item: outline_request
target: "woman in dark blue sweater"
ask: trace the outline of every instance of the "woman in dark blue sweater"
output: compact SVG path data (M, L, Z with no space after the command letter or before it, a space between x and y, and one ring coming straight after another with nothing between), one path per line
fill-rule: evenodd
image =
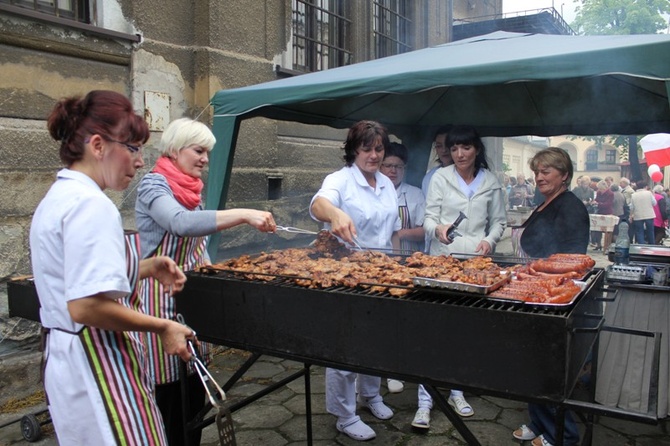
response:
M529 162L531 169L535 174L536 184L545 199L535 210L524 224L520 242L523 251L527 256L542 258L557 253L574 253L585 254L589 243L590 219L586 208L580 199L568 190L573 174L573 164L566 150L554 147L549 147L538 152ZM552 446L556 441L556 405L529 403L529 412L531 420L530 425L523 425L512 433L517 440L532 440L532 446ZM570 412L566 412L564 429L566 445L576 445L579 441L579 430Z

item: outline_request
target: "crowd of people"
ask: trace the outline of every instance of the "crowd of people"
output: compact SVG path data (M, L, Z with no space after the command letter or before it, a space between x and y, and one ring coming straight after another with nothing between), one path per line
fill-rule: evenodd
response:
M205 404L204 388L192 372L187 379L189 402L183 405L178 362L190 360L189 342L196 345L205 363L209 361L209 346L196 340L194 331L177 322L173 294L183 289L186 272L211 262L206 249L208 235L245 223L261 232L275 232L276 226L272 213L253 209L204 210L201 198L203 172L216 139L206 125L184 117L171 122L161 136L158 162L139 182L135 209L138 234L124 234L120 214L103 190L124 190L144 163L141 149L150 137L145 121L134 113L129 100L116 92L94 91L82 98L76 97L60 100L48 119L49 132L60 144L60 155L65 167L36 211L30 237L34 277L41 304L41 320L47 332L45 382L52 419L60 441L85 444L200 444L200 432L185 433L183 420L192 418ZM659 244L666 235L668 190L623 178L615 185L612 176L596 182L587 176L577 177L577 186L570 189L573 173L572 160L562 148L550 147L540 151L528 162L532 177L497 175L491 171L485 145L473 126L439 127L433 138L437 166L425 173L421 188L406 183L404 174L411 157L407 146L391 142L386 128L380 122L365 120L352 125L343 146L343 167L327 176L310 202L309 214L348 246L447 255L454 253L492 255L505 230L508 210L524 206L534 210L524 224L519 246L523 256L546 257L557 252L586 253L588 246L602 250L601 233L590 230L589 214L613 215L632 222L631 234L637 243ZM328 368L326 372L326 409L336 417L336 429L355 440L369 440L377 435L356 413L359 405L383 421L395 415L381 395L381 377ZM534 404L529 407L531 422L512 432L515 438L546 446L554 443L556 407ZM428 430L433 399L422 385L418 386L418 409L410 425ZM475 415L461 390L451 388L448 403L461 418ZM573 419L567 415L565 428L567 444L575 444L580 437ZM103 388L106 380L122 383L122 390L110 393ZM389 392L402 392L403 382L388 379ZM459 215L466 216L455 232L453 225ZM131 418L142 421L130 424L120 421ZM446 360L459 362L458 355Z

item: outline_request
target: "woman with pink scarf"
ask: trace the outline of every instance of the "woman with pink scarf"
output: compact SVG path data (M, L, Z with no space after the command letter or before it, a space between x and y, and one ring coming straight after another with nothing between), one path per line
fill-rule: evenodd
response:
M271 212L248 209L204 210L201 200L201 193L203 188L202 173L208 162L208 156L215 143L215 137L205 124L186 118L181 118L171 122L163 133L160 144L161 154L153 170L142 178L139 184L136 205L136 223L140 236L142 258L162 255L171 257L186 272L211 263L206 249L207 235L242 224L248 224L263 232L274 232L277 228ZM163 416L170 445L184 444L181 392L179 380L179 364L177 360L167 355L157 337L150 334L148 341L151 374L156 384L156 400ZM140 292L143 298L144 311L148 314L172 320L176 319L175 299L168 298L169 290L153 279L145 279L140 285ZM205 406L205 391L196 374L190 373L188 378L189 412L185 416L190 421ZM189 434L188 443L192 445L200 445L200 431ZM210 359L208 344L201 343L201 354L207 364Z

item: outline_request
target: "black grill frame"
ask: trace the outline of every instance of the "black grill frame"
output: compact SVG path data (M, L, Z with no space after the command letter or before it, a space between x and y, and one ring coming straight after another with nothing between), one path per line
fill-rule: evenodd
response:
M398 298L385 293L372 293L368 290L342 287L327 289L307 289L280 277L267 281L241 279L227 272L190 272L185 290L176 296L178 311L196 331L200 340L312 364L398 378L431 385L458 388L525 400L561 402L570 396L604 319L601 292L604 275L603 270L593 270L589 275L587 288L571 306L546 308L496 301L468 293L449 293L424 289L413 291L409 296Z

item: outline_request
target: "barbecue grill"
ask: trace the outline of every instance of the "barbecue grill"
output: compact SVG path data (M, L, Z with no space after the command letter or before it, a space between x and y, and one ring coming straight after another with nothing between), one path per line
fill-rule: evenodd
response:
M295 285L289 278L277 277L271 281L242 279L226 271L207 270L188 274L188 286L177 297L177 307L202 340L233 347L320 365L344 368L366 373L392 375L409 381L477 389L514 396L561 401L569 395L603 321L602 305L598 298L603 279L601 271L593 271L587 279L587 287L572 306L551 308L493 299L480 295L431 289L418 289L401 298L392 297L389 293L349 288L311 289ZM450 361L445 358L458 355L460 361ZM495 364L506 364L503 371Z
M584 277L585 287L570 305L549 306L494 299L479 294L432 288L416 288L403 297L394 297L388 291L374 292L365 287L312 289L296 285L290 277L274 276L263 280L242 278L234 272L214 269L188 273L187 287L176 297L178 310L204 341L302 362L421 383L433 391L435 386L456 388L521 400L563 404L568 400L603 323L604 272L595 268ZM469 444L479 444L458 416L444 411ZM448 357L458 357L459 361L448 361ZM440 408L449 406L438 402Z

